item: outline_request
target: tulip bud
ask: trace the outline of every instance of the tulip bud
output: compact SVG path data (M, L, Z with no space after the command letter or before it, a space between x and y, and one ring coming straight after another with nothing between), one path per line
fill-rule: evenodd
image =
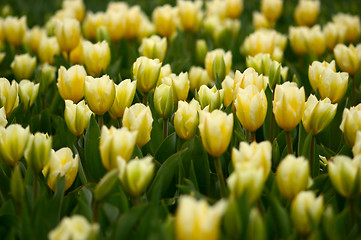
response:
M170 86L172 86L174 100L174 104L177 104L180 100L184 101L187 99L189 91L189 87L190 83L188 79L188 73L183 73L183 72L178 75L172 74L169 76L162 79L162 82Z
M323 28L324 36L325 34L325 39L327 39L326 44L328 48L328 49L333 50L336 45L345 41L346 29L347 28L343 25L331 22L328 22Z
M172 87L166 84L162 84L156 88L154 94L154 106L157 112L160 116L160 117L164 119L168 119L173 113L174 106L173 101L173 92Z
M290 200L291 200L300 192L307 189L309 184L310 172L308 161L303 157L296 157L292 155L287 155L280 163L277 169L276 176L277 185L280 192L283 196Z
M278 126L287 131L291 130L297 126L301 120L303 114L305 102L305 94L303 86L299 89L296 83L292 82L286 82L281 85L277 85L275 89L273 104L273 112Z
M185 101L179 101L178 104L178 109L175 114L174 117L174 128L178 136L183 139L188 140L195 136L198 127L199 119L198 113L200 110L200 106L198 102L196 100L192 99L192 100L189 104Z
M83 40L81 39L76 47L70 52L69 57L71 63L74 64L83 64L83 49L82 42Z
M0 158L7 164L12 166L17 164L19 160L23 157L24 153L30 133L28 126L25 130L21 125L16 124L12 124L5 128L0 126Z
M84 63L89 73L93 75L98 75L103 71L105 71L108 66L110 62L111 57L110 54L110 49L108 43L105 41L99 42L95 44L90 43L92 42L87 41L83 41L83 51Z
M20 19L16 17L10 16L9 16L5 18L4 23L4 32L6 39L11 45L16 46L20 46L23 42L24 36L26 31L27 25L25 16L22 16Z
M322 99L329 98L333 104L341 101L343 98L347 90L349 73L344 72L340 72L336 73L329 69L325 69L322 75L321 76L319 85L318 89L321 97Z
M109 43L110 42L110 38L108 29L104 26L101 26L97 28L96 34L96 38L97 42L100 42L105 41Z
M45 63L41 65L39 69L39 76L40 90L41 95L43 95L45 94L47 90L49 85L55 80L55 76L57 68L53 66L48 64L49 63Z
M83 66L79 65L74 65L67 70L62 66L59 68L58 73L58 79L57 86L60 94L64 100L71 100L76 103L80 101L83 98L84 94L84 84L85 78L87 75L85 70Z
M2 127L6 127L6 126L8 122L6 116L5 108L3 107L1 107L0 110L0 128Z
M43 175L46 177L49 188L54 192L58 179L65 176L65 190L67 190L73 183L77 175L78 171L78 165L79 157L78 153L73 159L73 154L70 148L65 147L55 151L51 149L50 155L49 162L47 163L42 171Z
M162 84L163 83L162 79L166 77L168 77L172 75L172 70L170 65L168 64L165 65L161 67L159 76L157 82L156 86L158 86Z
M203 85L207 85L210 83L210 79L206 70L200 67L191 66L189 73L190 89L191 91L198 90Z
M74 215L70 217L64 217L56 228L50 231L48 235L48 240L69 239L79 239L94 240L99 238L99 223L94 223L90 224L86 218L81 215ZM74 2L76 1L71 1Z
M338 13L332 17L333 22L342 26L345 28L345 40L348 42L355 42L359 39L361 30L361 26L360 17L356 15L355 16L348 14L342 13Z
M217 240L220 238L221 218L226 209L227 205L226 201L222 200L218 201L215 205L211 206L204 200L197 200L190 196L184 195L179 198L178 205L175 216L175 234L178 240L195 239L202 239Z
M262 0L261 3L261 8L262 14L266 16L266 18L273 22L277 21L277 20L280 16L282 14L283 8L283 0Z
M83 20L85 12L85 6L83 2L83 0L64 0L62 3L62 9L71 11L72 13L73 11L73 15L80 23Z
M117 158L118 163L119 175L120 180L123 186L128 193L133 196L139 196L144 193L151 181L153 177L154 169L153 157L147 156L141 159L136 158L128 162L125 161L120 157Z
M222 105L224 96L224 90L217 90L215 86L212 88L211 89L206 86L207 85L202 85L199 90L198 93L198 99L200 103L202 109L203 109L207 106L209 106L209 111L212 111L216 109L220 109Z
M110 194L110 193L117 181L119 173L117 168L115 168L105 174L96 186L94 190L94 197L97 202L101 201Z
M315 193L311 191L302 191L296 196L292 202L291 207L291 218L294 225L297 231L302 235L306 235L310 233L312 229L312 226L317 226L320 222L324 209L323 197L322 195L316 198Z
M322 131L332 121L335 116L337 108L337 104L331 104L330 98L326 98L323 100L318 100L315 96L311 94L305 104L305 109L302 118L302 122L305 129L308 133L315 135Z
M65 108L64 117L66 124L68 128L72 133L73 134L78 137L82 135L85 129L88 127L92 113L88 106L86 105L84 100L83 100L76 104L70 100L65 100Z
M198 63L200 64L204 63L206 55L208 51L208 49L206 41L203 39L198 39L196 42L196 50L195 48L196 54L196 58Z
M340 125L340 128L344 135L344 136L346 143L352 146L355 144L356 135L357 131L361 131L361 104L356 105L358 106L353 106L349 109L345 108L343 112L342 121Z
M115 95L115 86L114 81L110 79L108 75L104 75L99 78L94 78L90 76L85 76L85 89L84 87L85 98L90 108L94 113L98 115L102 115L110 109L114 101Z
M162 62L164 59L166 53L167 47L167 39L165 38L161 38L156 35L154 35L149 38L143 38L142 42L139 48L139 51L140 55L147 57L151 59L158 59Z
M226 3L226 13L227 17L232 18L234 19L239 17L240 16L242 12L244 7L243 4L243 0L227 0Z
M321 78L324 73L325 69L328 68L334 72L336 72L335 61L333 60L329 63L328 63L325 61L322 62L322 63L318 61L313 61L311 65L310 64L308 73L309 81L314 91L315 92L316 92L321 81Z
M253 68L247 68L242 74L241 72L237 70L235 74L234 81L235 81L234 88L235 89L234 94L234 96L235 100L238 94L238 89L240 88L244 89L248 86L251 85L256 86L259 92L266 89L268 83L268 79L263 76L258 74Z
M28 164L28 167L36 174L38 174L44 167L48 163L52 146L52 138L45 134L38 132L33 135L31 134L30 133L26 150L25 148L24 156Z
M38 51L38 54L41 61L46 63L50 64L50 65L54 63L54 56L59 54L60 52L60 48L56 38L54 37L48 37L44 35L41 39Z
M268 75L270 66L272 64L272 60L270 56L270 54L263 53L259 53L254 56L247 56L246 61L247 69L252 69L252 68L259 74Z
M230 71L232 63L232 55L230 51L225 52L223 49L216 49L212 51L211 51L206 54L205 61L205 67L208 73L209 77L215 80L216 73L220 77L218 78L223 80L224 79L223 75L227 75ZM221 59L223 55L223 61L225 65L223 65ZM215 64L215 69L213 68L214 64ZM216 61L216 65L214 62ZM216 72L212 71L216 70Z
M72 50L77 46L80 41L81 33L80 25L77 19L65 18L57 21L55 28L55 35L59 44L61 50L66 52L70 52Z
M0 78L0 93L1 91L0 100L0 106L4 107L5 109L7 118L9 118L12 111L17 107L19 103L18 88L18 84L13 80L10 86L10 83L6 78Z
M23 102L25 111L27 110L27 108L32 106L36 99L38 95L40 83L36 84L28 80L24 79L25 80L21 80L19 86L19 95L22 102Z
M149 92L154 89L157 83L160 74L161 68L162 63L158 60L160 59L150 59L146 57L139 57L133 65L133 75L134 77L137 81L137 89L142 92L145 93Z
M137 103L128 108L126 108L124 113L123 120L122 122L124 127L128 128L131 131L136 131L138 132L136 142L136 144L140 147L144 146L150 140L150 136L152 128L152 125L153 119L151 111L149 107L139 103Z
M309 31L307 27L295 27L291 26L289 29L289 34L290 44L293 51L295 53L300 56L301 56L307 53L308 51L307 38L306 40Z
M224 79L226 74L225 73L226 67L222 53L219 53L219 52L215 55L212 66L213 79L218 79L219 82L222 82Z
M351 44L348 48L343 44L337 44L335 48L334 49L334 54L336 61L337 65L339 66L342 71L347 72L351 75L353 75L360 69L361 52Z
M22 176L20 167L17 163L13 169L13 170L10 181L10 191L12 196L15 200L15 201L20 203L24 198L25 194L24 182Z
M93 12L88 12L86 15L86 16L83 23L83 32L86 39L92 40L96 40L97 34L97 29L105 24L105 13L103 12L91 13Z
M303 25L310 26L314 24L317 20L320 10L320 1L318 0L300 0L297 5L294 12L294 18L298 26L299 25Z
M122 6L124 7L119 7L119 9L113 10L110 9L108 4L108 9L105 14L104 17L104 25L106 26L102 26L97 29L97 38L98 42L100 39L105 40L110 40L114 42L120 41L123 36L124 38L125 24L125 16L128 9L127 5ZM100 37L98 34L102 32L104 33L107 32L107 37Z
M252 85L248 85L245 89L240 88L238 91L237 97L235 101L235 104L237 116L241 123L244 128L250 131L255 131L260 128L263 123L267 113L267 99L263 89L259 92L256 86Z
M142 22L142 15L145 14L141 12L140 6L136 5L131 7L126 11L125 20L125 26L124 37L127 39L131 39L136 38L139 32L140 26Z
M186 30L196 32L198 31L201 25L203 16L202 7L202 1L198 0L194 2L190 1L178 0L177 3L178 14L182 27Z
M153 12L152 15L152 19L156 29L156 32L160 35L168 38L172 36L176 31L176 29L177 13L176 8L172 8L169 4L164 4L166 5L156 7Z
M225 107L228 107L232 102L233 104L234 96L233 90L234 86L234 81L231 77L227 76L226 77L222 83L222 88L224 92L224 103Z
M265 221L263 217L257 208L252 208L250 212L248 225L247 234L247 239L255 239L262 240L267 239L267 235L265 223L264 221Z
M116 157L121 157L125 161L129 161L133 153L134 147L136 142L137 132L135 131L130 131L126 128L117 129L113 126L109 129L104 125L101 130L101 134L99 146L101 158L104 166L106 169L111 170L118 167Z
M306 36L307 45L308 51L308 53L313 53L317 55L318 56L320 56L325 52L326 48L326 41L324 33L321 30L321 29L320 25L316 25L309 29L309 30Z
M18 80L26 79L30 79L32 76L34 72L36 65L36 57L31 57L29 54L25 53L27 54L17 55L15 56L13 61L11 64L11 68L15 76Z
M146 15L141 14L141 23L138 30L138 40L140 43L142 39L150 36L156 34L156 30L154 24L149 19Z
M355 143L352 148L352 152L354 157L355 157L360 154L361 154L361 131L357 131L356 136Z
M255 30L264 29L269 29L274 28L274 22L269 21L266 16L261 13L257 11L254 11L252 17L252 24Z
M135 95L136 89L136 81L131 81L130 79L126 79L121 82L117 85L115 87L116 92L115 94L115 98L112 107L110 108L109 113L112 118L116 119L123 116L126 107L130 107L133 101Z
M227 115L227 114L219 110L215 110L212 112L208 112L204 110L200 112L199 128L202 141L203 145L207 152L214 157L218 157L223 154L226 150L230 142L233 131L233 115L231 114Z
M264 182L267 180L271 167L272 147L269 141L265 141L260 143L254 142L250 144L245 142L241 142L239 146L239 151L235 148L232 149L232 162L235 169L238 169L238 165L244 163L248 163L252 164L255 168L259 168L263 170Z
M244 194L247 194L247 198L249 203L253 203L260 197L264 184L264 178L263 169L254 167L250 162L244 162L239 164L233 173L229 176L227 180L227 184L231 192L231 196L236 199L240 197Z

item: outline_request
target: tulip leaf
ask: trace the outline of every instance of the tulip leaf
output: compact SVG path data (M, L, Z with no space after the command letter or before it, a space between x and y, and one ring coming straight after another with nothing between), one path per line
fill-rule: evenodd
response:
M268 232L271 233L273 232L276 236L276 233L280 234L280 236L284 239L290 235L291 231L291 222L286 210L281 204L278 199L273 196L268 195L268 199L269 207L267 214L268 215L268 219L266 220L271 221L267 224L268 228Z
M88 127L85 136L85 144L84 153L85 157L83 165L84 171L87 177L88 181L98 182L103 175L104 175L106 171L101 161L99 148L100 134L100 130L94 116L92 116Z
M279 163L281 159L280 158L280 150L277 139L275 139L272 144L272 169L275 171L276 170Z
M170 156L176 152L176 146L177 136L175 132L174 132L168 136L162 143L159 147L157 151L156 150L155 158L158 162L162 163Z

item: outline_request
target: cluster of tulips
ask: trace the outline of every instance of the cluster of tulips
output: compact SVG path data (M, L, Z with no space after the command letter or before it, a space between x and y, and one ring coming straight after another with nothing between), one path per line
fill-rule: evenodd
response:
M361 117L360 88L361 44L355 46L360 39L361 25L359 16L339 13L323 26L315 25L319 17L321 5L319 0L300 0L291 14L296 26L290 26L287 33L276 32L280 17L285 16L283 0L261 0L260 11L252 14L253 31L240 42L242 13L247 1L239 0L186 1L178 0L176 6L166 5L156 7L149 18L138 5L131 6L123 2L110 2L104 12L87 12L83 0L63 0L61 9L55 12L44 26L27 27L26 17L6 16L0 19L0 220L0 234L5 239L47 238L52 239L108 239L112 238L205 239L331 238L355 238L361 236ZM179 62L187 54L186 63Z

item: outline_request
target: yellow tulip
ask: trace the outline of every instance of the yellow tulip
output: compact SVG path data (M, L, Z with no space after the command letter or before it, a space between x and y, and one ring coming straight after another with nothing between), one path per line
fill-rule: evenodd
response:
M69 55L69 59L72 64L80 64L82 65L84 61L83 58L83 46L82 42L83 40L81 39L76 47L71 51Z
M160 35L168 38L172 36L176 31L177 22L177 13L176 9L171 7L169 4L164 4L166 5L156 7L153 12L152 15L152 19L156 29L156 32Z
M307 27L295 27L291 26L289 29L289 34L290 44L293 51L294 52L298 55L301 56L307 53L308 52L307 37L309 31Z
M19 105L18 86L18 85L14 79L11 84L11 86L9 81L5 78L0 78L0 93L1 91L0 100L0 106L4 107L5 109L7 118L9 118L13 110Z
M4 107L1 107L0 110L0 127L6 127L6 126L8 122L6 116L6 112Z
M104 26L105 18L105 13L103 12L91 13L93 12L88 12L85 17L83 24L83 32L86 39L95 40L96 38L97 33L97 29L102 26Z
M136 89L136 81L131 81L130 79L126 79L121 82L117 85L115 87L116 92L113 104L110 109L109 113L112 118L116 119L123 116L126 107L130 107L133 101L135 95Z
M27 110L28 108L28 107L32 106L36 99L38 95L40 84L35 84L32 82L28 80L24 79L25 80L20 81L19 88L19 94L20 98L24 105L24 109Z
M337 24L341 25L346 28L345 36L345 40L350 43L355 42L360 38L361 26L360 17L356 15L352 15L343 13L338 13L332 17L333 22Z
M192 66L189 71L190 90L192 91L197 90L203 85L208 85L210 82L210 78L206 70L200 67L194 66Z
M27 17L23 16L20 18L15 17L11 16L9 16L5 18L4 23L4 33L7 41L12 45L16 46L20 46L23 42L24 37L27 27L26 18Z
M66 19L58 20L55 27L55 35L59 44L61 50L66 52L70 52L72 50L76 48L80 41L81 37L81 32L80 25L78 21L79 20L68 18L64 18Z
M265 28L267 28L269 29L274 27L274 23L270 21L266 18L266 16L259 12L255 11L252 16L252 21L253 27L257 30Z
M154 89L158 81L161 69L161 65L162 65L159 59L150 59L146 57L143 56L138 58L137 59L133 64L133 75L134 77L137 81L137 89L142 92L145 93L149 92Z
M76 136L81 136L86 128L88 127L92 113L89 108L85 103L84 100L83 100L78 103L77 104L70 100L65 100L65 105L64 118L67 126L70 131Z
M112 42L119 41L123 36L124 38L125 26L125 16L129 7L125 4L124 4L118 7L111 7L114 5L108 5L107 11L104 15L104 24L106 27L109 33L110 38Z
M199 90L198 93L198 100L200 104L202 109L203 109L207 106L209 106L209 110L212 111L216 109L220 109L223 103L224 95L224 91L223 89L219 90L217 90L215 86L212 88L211 89L206 86L207 85L202 85Z
M59 93L64 100L71 100L76 103L80 101L83 98L84 94L84 90L85 78L87 75L85 70L83 66L79 65L74 65L67 70L62 66L59 68L58 73L58 77L57 88L58 86Z
M24 54L18 55L15 56L13 61L11 64L11 68L15 76L18 80L26 79L30 79L32 76L34 72L36 65L36 57L32 57L28 54Z
M30 133L26 150L25 148L24 156L28 164L28 167L36 174L38 174L44 167L48 162L50 157L50 153L52 146L52 138L45 134L38 132L33 135L31 134Z
M85 6L83 2L83 0L64 0L62 3L62 9L71 11L76 19L80 22L82 22L85 14Z
M173 99L173 91L172 86L170 86L166 84L162 84L157 87L156 88L154 92L154 106L156 111L160 116L160 117L164 119L168 119L173 113L174 106Z
M226 76L222 83L222 88L224 92L224 103L225 107L228 107L232 102L233 104L234 96L234 79L228 76Z
M167 39L165 38L161 38L156 35L154 35L148 38L143 38L139 50L140 55L153 59L157 58L161 61L163 61L166 53L167 47Z
M346 30L347 30L345 26L340 24L337 24L332 22L328 22L323 28L324 36L325 34L325 39L327 39L326 44L328 48L328 49L333 50L336 45L345 41Z
M222 155L226 150L230 142L232 136L233 130L233 114L227 114L219 110L215 110L212 112L208 112L205 110L200 111L200 116L199 127L200 133L202 140L203 145L207 152L214 157L218 157Z
M359 48L355 48L352 44L347 47L346 45L342 44L337 44L335 48L334 49L334 54L336 61L337 65L339 66L342 71L347 72L351 75L354 75L360 69L361 51Z
M283 0L262 0L261 3L261 10L264 16L271 21L274 22L281 16L283 9Z
M178 104L178 108L174 116L174 128L178 136L183 139L188 140L193 137L195 136L198 126L199 121L199 117L198 113L200 110L200 106L197 100L192 99L189 104L185 101L179 101Z
M356 105L358 106L353 106L349 109L345 108L343 112L342 121L340 127L341 131L343 132L346 143L352 146L355 144L356 135L357 131L361 131L361 104Z
M27 30L25 34L24 41L26 45L30 48L33 53L37 53L38 51L41 39L46 33L44 29L40 28L37 25L30 30Z
M320 10L320 1L318 0L300 0L297 5L294 12L294 18L298 26L299 25L303 25L310 26L314 24L317 20Z
M186 30L196 32L198 31L201 25L202 20L203 16L202 7L202 1L196 0L198 1L191 2L193 1L178 0L177 2L178 14L182 27Z
M50 65L54 63L54 56L59 54L60 52L60 48L57 39L54 37L48 37L44 35L41 39L38 51L38 54L41 61L46 63L50 64Z
M108 66L110 62L111 57L110 54L110 49L108 43L105 41L99 42L95 44L90 43L92 42L87 41L83 41L83 53L84 63L86 67L89 72L90 73L94 75L98 75L103 71L105 71Z
M229 51L225 52L224 50L219 48L212 51L208 52L205 58L205 67L208 73L208 76L212 79L214 80L213 65L214 62L217 55L222 55L225 65L225 75L229 75L228 74L230 71L232 64L232 53Z
M243 11L244 7L243 4L243 0L226 0L226 13L227 17L235 19L239 17Z
M325 52L326 48L326 42L327 42L324 34L321 30L321 29L320 25L316 25L309 29L309 30L306 36L308 51L310 53L314 53L318 56L320 56Z
M354 157L355 157L360 154L361 154L361 131L357 131L356 136L355 143L352 148L352 152ZM0 110L1 112L1 108ZM1 119L0 121L1 123Z
M145 13L142 13L140 7L137 5L131 7L126 11L125 20L125 26L124 37L127 39L131 39L136 38L139 32L140 27L142 24L142 15Z
M349 73L343 72L339 72L337 73L328 68L326 68L321 76L320 81L318 85L318 90L322 99L329 98L333 104L341 101L343 98L347 90Z
M85 76L85 84L84 93L87 104L88 103L89 107L94 113L98 115L102 115L110 109L114 101L115 95L115 86L114 81L110 79L108 75L104 75L99 78L94 78L90 76Z
M181 100L183 101L187 99L189 91L190 86L189 88L190 83L188 77L188 73L183 73L183 72L178 75L172 74L170 76L162 78L162 82L172 87L174 100L174 104L176 104Z
M325 61L322 62L322 63L318 61L313 61L311 65L310 64L308 73L309 81L314 91L315 92L316 92L321 81L321 78L323 74L325 69L328 68L334 72L336 72L336 70L335 61L333 60L329 63L328 63Z

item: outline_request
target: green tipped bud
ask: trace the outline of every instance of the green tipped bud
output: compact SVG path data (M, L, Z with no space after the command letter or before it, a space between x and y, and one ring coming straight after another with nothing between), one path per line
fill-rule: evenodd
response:
M166 84L162 84L156 88L154 94L154 105L157 112L163 119L168 119L172 114L174 109L173 98L173 92L172 87Z
M96 201L100 201L104 199L105 197L109 195L110 192L113 188L118 178L118 169L113 169L105 174L98 184L96 186L94 190L94 196Z
M108 42L110 42L110 37L108 29L104 26L100 26L102 27L98 27L96 33L96 38L98 42L102 42L104 40Z
M24 153L24 156L27 161L29 168L36 174L40 172L48 162L50 156L50 152L52 148L52 139L46 134L40 133L38 132L34 134L36 135L30 135L28 142L28 145Z
M46 63L44 63L40 68L40 73L38 79L39 84L40 82L40 94L43 95L45 94L48 89L48 86L55 80L57 68Z
M247 239L256 239L261 240L266 239L267 233L266 235L266 230L263 218L262 217L258 210L255 208L253 208L250 213L249 218L247 233Z
M246 60L246 63L247 67L251 67L255 69L258 74L262 74L268 76L270 66L272 62L272 60L270 56L270 54L262 53L260 53L254 56L248 56Z
M272 62L269 67L269 74L268 72L269 80L269 85L271 89L275 89L274 88L276 85L281 83L281 64L276 61L272 61Z
M11 194L15 200L15 201L20 202L23 200L24 196L24 185L21 173L20 167L17 163L14 168L12 174L10 182L10 186Z
M209 106L209 110L210 112L216 109L220 109L222 105L224 97L224 91L223 89L219 90L216 89L216 87L214 87L210 89L205 85L202 85L199 90L197 94L197 97L200 103L202 109L203 109L207 106Z
M206 41L204 39L200 39L196 41L196 58L197 62L201 64L205 62L204 61L206 55L208 51L208 49Z
M224 59L223 54L219 53L217 53L214 59L212 69L213 75L213 79L215 79L216 80L216 84L217 86L217 78L220 84L224 79L226 75L226 67Z

